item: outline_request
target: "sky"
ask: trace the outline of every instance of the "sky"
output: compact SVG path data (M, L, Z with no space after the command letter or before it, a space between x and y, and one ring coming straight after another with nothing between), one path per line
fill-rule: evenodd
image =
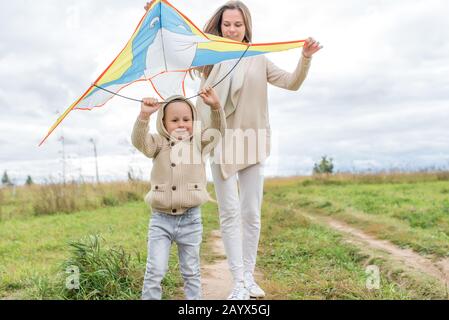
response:
M444 0L385 1L381 0L301 1L279 0L275 2L246 0L253 17L253 42L276 42L305 39L311 35L325 47L314 56L308 77L299 91L293 92L273 87L269 87L269 104L273 151L266 167L266 176L310 175L314 164L325 155L332 157L337 171L417 170L449 167L449 40L449 2ZM57 117L78 98L118 54L129 39L143 14L145 1L77 0L4 1L0 0L0 174L6 170L14 183L23 183L28 175L38 182L76 179L93 180L96 174L92 138L97 146L100 178L107 181L127 179L129 170L138 177L148 180L152 164L131 145L130 138L132 127L140 109L139 104L116 97L104 107L91 111L73 111L42 147L37 146ZM201 28L224 0L172 0L171 3ZM300 49L266 56L285 71L293 71L301 55ZM154 95L147 83L139 83L125 89L120 93L137 99ZM199 88L199 81L189 81L187 90L193 94ZM60 137L65 139L64 151Z

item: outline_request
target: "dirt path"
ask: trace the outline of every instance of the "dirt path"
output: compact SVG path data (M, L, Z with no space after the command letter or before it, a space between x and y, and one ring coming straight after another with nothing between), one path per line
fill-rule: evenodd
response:
M433 277L440 281L447 289L449 285L449 258L441 259L435 262L430 258L421 255L410 249L403 249L386 240L380 240L357 229L343 222L330 218L313 216L309 214L305 214L305 216L314 221L321 221L333 229L346 235L346 241L357 246L368 246L368 247L386 252L393 259L400 262L417 271L424 273Z
M302 213L308 218L315 222L324 224L341 233L345 236L345 241L358 247L374 249L386 253L389 259L400 263L418 272L423 273L436 279L449 289L449 258L436 260L419 254L410 249L403 249L386 240L380 240L364 232L341 221L327 217ZM229 270L227 261L225 257L225 252L222 240L219 231L213 231L211 237L213 254L220 258L213 263L202 267L203 298L206 300L225 300L232 289L232 276ZM260 273L255 276L260 279Z
M224 247L219 229L211 232L212 245L211 246L213 255L220 257L214 263L207 265L203 265L202 270L202 278L203 300L226 300L233 288L233 279L229 269ZM256 280L261 280L264 275L256 270L255 275Z
M232 290L233 286L233 281L232 276L229 270L228 263L225 258L225 251L221 236L219 231L213 231L211 237L213 254L220 257L224 257L217 260L212 264L202 266L202 275L203 297L206 300L225 300Z

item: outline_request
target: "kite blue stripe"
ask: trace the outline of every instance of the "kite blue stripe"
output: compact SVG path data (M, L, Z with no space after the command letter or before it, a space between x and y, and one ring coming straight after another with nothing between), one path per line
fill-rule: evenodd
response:
M148 47L153 43L157 34L161 27L160 20L150 29L150 25L154 18L160 17L160 3L148 15L143 22L136 36L133 41L133 57L132 64L129 68L120 78L102 85L103 88L118 84L126 84L140 79L143 75L146 68L146 63ZM96 88L86 98L92 95L100 89Z
M162 18L162 28L163 28L174 33L193 36L194 34L191 28L179 14L171 7L163 3L162 6L161 16Z
M192 64L192 67L198 67L220 63L226 60L237 59L241 58L245 51L220 52L206 49L198 49L196 55ZM256 51L249 51L245 53L245 57L257 56L258 55L265 54L268 52Z

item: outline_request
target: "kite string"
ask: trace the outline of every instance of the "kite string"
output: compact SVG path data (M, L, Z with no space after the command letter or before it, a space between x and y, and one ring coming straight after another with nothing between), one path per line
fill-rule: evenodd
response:
M139 102L143 103L143 101L141 100L136 99L124 96L120 94L116 93L113 92L109 90L95 84L93 84L93 86L99 89L114 95L125 99L137 102Z
M214 85L213 84L212 88L215 88L225 80L236 68L240 63L242 59L243 59L245 55L248 51L250 47L249 44L246 49L235 65L233 67L223 78ZM184 99L186 100L189 100L197 97L201 95L199 94L196 95L189 98Z
M215 88L225 80L236 68L240 63L243 58L248 51L250 47L250 45L249 45L244 52L237 62L229 72L219 81L214 85L213 84L212 88ZM143 100L136 99L125 96L111 91L95 84L93 84L93 86L99 89L119 97L129 100L137 102L143 103ZM186 100L190 100L200 96L200 93L196 95L185 99Z

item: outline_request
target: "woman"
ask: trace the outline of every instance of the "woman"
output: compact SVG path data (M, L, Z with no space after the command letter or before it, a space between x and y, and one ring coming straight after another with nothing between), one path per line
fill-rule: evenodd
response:
M300 61L292 74L278 68L264 56L259 56L242 59L230 75L215 88L225 111L228 131L223 140L220 159L212 161L211 167L219 209L221 232L229 265L234 281L234 288L228 298L232 300L245 300L251 297L260 298L266 294L255 281L254 276L261 226L261 212L264 178L263 170L264 164L270 153L270 130L267 93L268 83L289 90L298 90L307 76L312 56L322 48L314 39L310 38L305 43ZM252 43L252 24L250 10L240 1L230 1L218 9L206 25L204 32L224 37L235 41ZM216 85L236 64L236 60L206 67L201 70L202 80L201 87ZM235 141L249 136L249 142L235 152ZM203 113L202 118L207 119L207 107L198 99L197 104L198 110Z

